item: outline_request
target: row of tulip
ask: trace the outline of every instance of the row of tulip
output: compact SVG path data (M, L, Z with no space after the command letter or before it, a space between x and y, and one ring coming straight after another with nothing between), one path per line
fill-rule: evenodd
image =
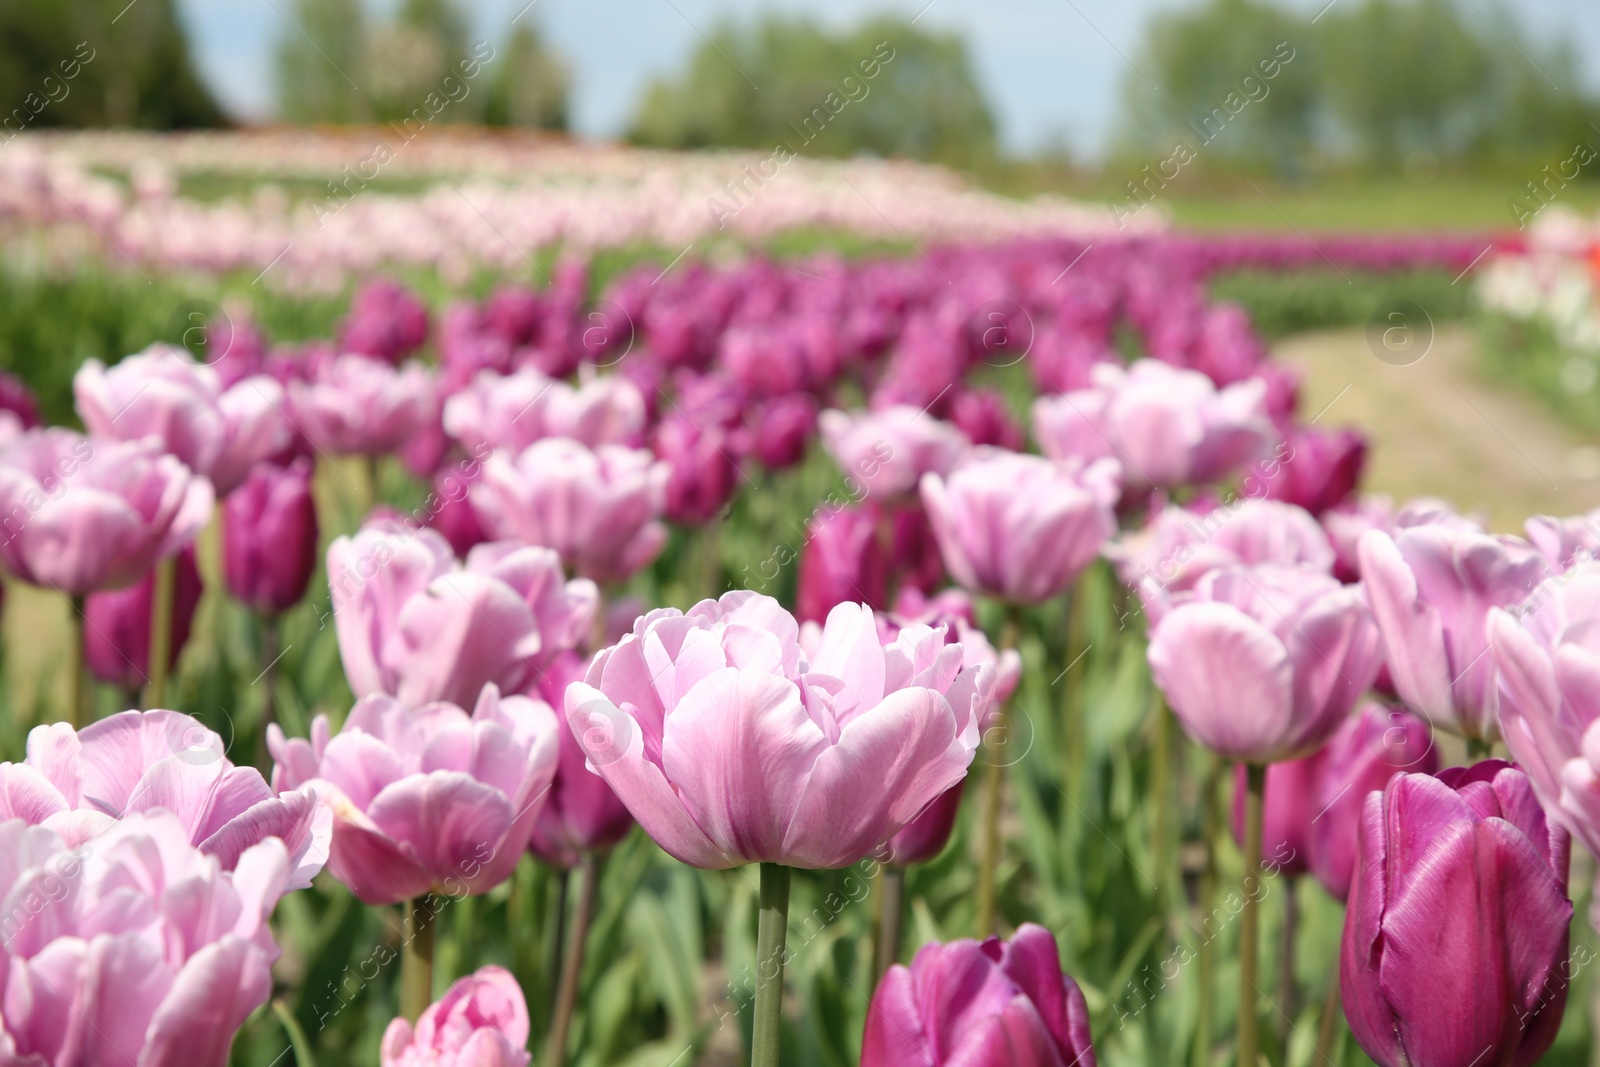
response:
M1561 347L1571 352L1591 356L1600 351L1600 224L1558 204L1542 209L1527 227L1527 239L1507 247L1487 263L1478 285L1478 298L1484 308L1523 322L1538 322L1550 330Z
M984 736L1006 735L1028 622L1104 555L1145 615L1151 676L1190 738L1239 766L1246 897L1240 917L1238 1053L1256 1062L1255 957L1264 856L1304 864L1338 898L1350 897L1340 981L1352 1032L1379 1063L1532 1062L1554 1041L1567 989L1567 834L1596 848L1586 634L1600 596L1595 519L1530 521L1528 540L1494 537L1442 505L1353 501L1365 446L1359 435L1295 424L1294 387L1234 309L1206 305L1195 273L1130 248L1032 245L942 253L923 261L624 277L594 306L571 270L546 293L511 290L450 312L437 334L438 367L399 363L431 336L426 310L390 284L363 290L333 349L272 352L244 323L232 324L211 367L170 348L79 371L76 406L89 435L38 427L19 398L0 457L0 560L14 577L84 599L83 650L160 710L189 609L181 561L221 497L223 576L233 597L270 616L304 598L319 556L310 460L396 453L434 489L412 517L381 509L324 553L336 642L354 708L310 722L306 738L266 725L272 776L231 762L220 737L186 715L149 709L87 724L82 693L4 769L10 967L0 1049L23 1063L226 1061L234 1031L271 996L271 908L323 869L368 906L407 903L400 1013L383 1038L383 1063L525 1064L530 1012L515 980L492 967L460 981L431 1007L437 899L483 896L507 882L526 851L581 878L547 1036L548 1059L565 1059L601 859L637 824L671 857L702 870L761 865L752 1062L778 1061L791 870L874 865L883 893L863 1063L1095 1063L1088 1004L1047 930L1024 922L1007 943L992 939L1007 841L1004 761L983 760L975 940L930 945L900 964L906 872L946 851ZM745 587L680 609L634 604L622 593L666 548L671 523L715 528L740 483L799 460L815 427L851 498L813 512L801 551L795 611ZM1039 392L1026 435L1001 392L964 382L1024 362ZM1486 749L1504 740L1521 769L1493 760L1441 771L1429 724ZM1152 357L1124 365L1113 344L1127 327ZM1056 771L1075 788L1084 771L1076 744ZM1370 690L1397 695L1410 712L1367 703ZM1171 781L1156 780L1151 803L1175 804Z

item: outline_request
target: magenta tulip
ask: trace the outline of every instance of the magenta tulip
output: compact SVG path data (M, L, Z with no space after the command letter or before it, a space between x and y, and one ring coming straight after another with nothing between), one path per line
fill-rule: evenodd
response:
M879 644L873 612L861 605L840 605L830 614L813 657L802 652L797 621L770 598L739 590L697 605L687 614L660 608L638 620L631 635L594 657L585 680L566 688L566 716L588 759L650 835L670 854L695 867L721 869L759 861L809 868L839 868L868 856L963 776L977 749L980 725L993 702L996 679L993 666L962 669L962 649L946 644L941 629L922 627L904 630L890 646Z
M314 719L310 740L287 739L276 723L268 727L268 745L274 759L273 787L281 792L308 786L332 812L333 828L328 869L366 904L392 904L433 892L455 896L485 893L510 876L527 844L558 762L557 722L547 704L520 696L501 697L494 685L486 685L470 714L452 703L433 703L412 710L388 695L365 696L355 704L339 734L332 737L326 715Z
M89 439L69 430L54 428L30 431L0 450L0 560L18 579L77 595L126 586L140 580L159 560L190 543L210 518L213 501L212 486L152 441L116 442Z
M1367 794L1384 789L1390 778L1401 773L1433 774L1439 769L1440 757L1427 723L1408 712L1372 702L1346 720L1328 744L1308 759L1316 766L1310 797L1309 857L1312 873L1329 893L1342 901L1347 898L1355 868L1358 830ZM1269 804L1271 784L1269 769Z
M498 451L485 462L483 476L470 490L471 501L485 530L495 537L516 539L554 549L570 568L599 582L621 581L650 563L665 544L666 528L657 520L663 509L670 468L645 451L604 444L593 450L567 438L548 438L534 443L515 457Z
M460 568L444 538L434 530L371 522L354 536L336 539L328 548L328 568L336 634L347 679L356 696L389 692L411 707L442 700L466 707L489 682L515 693L529 685L546 662L584 641L598 603L598 590L587 580L566 581L554 551L507 542L492 542L473 548Z
M429 329L427 307L399 283L386 279L376 278L363 282L352 299L348 318L341 325L339 332L340 347L345 351L395 364L427 342Z
M863 1043L861 1067L1095 1067L1096 1061L1084 996L1075 981L1061 972L1056 941L1048 929L1024 922L1010 942L965 940L924 945L909 966L891 966L872 998Z
M810 396L803 394L789 394L766 401L757 406L747 420L753 454L767 470L780 470L793 466L803 458L818 420L817 404Z
M1112 364L1094 365L1092 388L1035 400L1034 429L1043 451L1053 458L1116 458L1124 467L1124 485L1130 490L1153 486L1167 488L1210 484L1227 480L1263 451L1274 434L1266 412L1266 383L1256 377L1218 389L1206 375L1145 358L1126 368Z
M1264 483L1268 497L1299 505L1314 515L1318 515L1345 502L1357 488L1365 463L1368 445L1365 435L1354 429L1325 430L1305 426L1289 431L1282 458L1265 465L1257 473Z
M226 757L223 739L191 717L170 710L124 711L76 731L65 722L36 727L29 733L25 763L0 763L0 818L20 818L53 831L73 849L109 831L121 818L162 808L177 819L189 843L231 872L247 849L273 836L287 847L289 888L307 888L328 857L332 820L318 808L313 790L298 790L276 795L256 768L234 766Z
M523 992L513 976L501 967L487 966L453 984L443 998L427 1007L414 1026L404 1018L393 1019L384 1034L380 1052L380 1067L526 1067L532 1060L526 1047L531 1026Z
M1593 729L1600 713L1600 597L1600 562L1581 562L1561 578L1540 586L1524 605L1510 611L1495 609L1489 613L1488 637L1498 675L1499 718L1506 742L1519 766L1528 774L1545 809L1593 853L1600 855L1600 730Z
M90 1065L225 1067L235 1033L272 993L271 966L279 954L267 919L289 886L290 862L282 842L272 836L243 850L231 872L190 844L178 817L164 810L126 816L84 849L68 845L49 830L14 820L0 824L0 892L8 903L5 952L9 965L4 1013L0 1013L0 1063L31 1067Z
M887 562L878 509L868 505L817 511L807 523L807 539L800 553L797 577L796 614L801 621L822 622L838 603L865 603L874 608L884 607L887 594ZM763 580L777 576L762 573Z
M671 414L659 423L652 437L651 446L656 455L669 465L670 472L666 482L664 514L669 519L680 524L703 524L716 517L738 487L742 473L738 453L740 447L719 426L700 427L681 415Z
M398 450L434 424L440 415L432 373L414 361L399 368L361 355L342 355L321 366L311 381L290 381L289 394L296 426L315 447L332 454L380 455Z
M246 477L252 465L284 449L292 440L283 388L274 378L258 374L225 389L215 368L196 363L186 350L159 344L108 369L96 359L87 360L73 377L77 410L89 432L97 438L130 442L153 436L188 468L210 480L217 494L225 497Z
M311 486L312 464L302 456L283 468L259 464L247 479L223 504L222 567L229 594L263 615L277 615L298 603L304 596L316 565L319 530Z
M1382 639L1389 672L1399 696L1438 727L1478 742L1492 743L1500 737L1493 658L1488 653L1487 618L1491 608L1512 606L1524 601L1549 571L1546 561L1530 546L1516 539L1492 537L1474 530L1439 524L1400 529L1394 537L1377 530L1365 534L1359 546L1363 580Z
M585 755L568 721L561 721L558 728L560 736L559 759L548 797L533 830L528 849L543 862L566 870L576 865L582 853L607 851L629 833L635 820L602 777L587 768ZM574 653L566 653L543 671L538 691L554 707L563 707L566 687L583 679L588 665Z
M134 586L90 594L84 602L83 649L86 668L101 681L128 689L137 689L149 682L149 656L155 577L153 570ZM169 670L175 665L188 638L195 612L204 589L192 544L179 551L175 558L172 613L169 635Z
M911 405L895 405L876 411L849 413L827 409L818 418L824 445L845 476L847 486L853 495L889 498L914 494L924 473L946 474L971 446L960 430Z
M986 390L962 390L950 403L950 421L976 446L993 446L1012 451L1021 451L1024 447L1024 434L1021 426L1015 422L1003 396L997 392Z
M1317 814L1313 800L1317 769L1322 749L1308 756L1270 764L1267 769L1264 788L1262 855L1264 864L1288 877L1297 877L1307 871L1311 821ZM1245 819L1246 813L1247 767L1240 763L1236 766L1232 812L1232 827L1235 840L1243 847L1246 835Z
M1566 895L1569 843L1565 830L1548 824L1525 774L1507 764L1491 759L1468 768L1394 776L1382 793L1367 794L1360 822L1356 870L1344 927L1339 981L1346 1014L1359 1045L1382 1067L1470 1067L1487 1064L1528 1067L1548 1051L1560 1026L1571 972L1567 956L1572 906Z
M1317 569L1267 564L1254 567L1231 567L1207 573L1188 597L1168 611L1152 630L1148 658L1154 675L1176 717L1192 739L1226 757L1248 763L1270 763L1302 756L1326 742L1372 683L1380 664L1378 636L1359 587L1349 587Z
M1037 604L1063 593L1117 528L1113 509L1119 493L1119 467L1112 461L1099 461L1086 466L997 450L977 449L945 478L933 473L924 474L920 491L946 567L957 583L969 591L1024 604Z

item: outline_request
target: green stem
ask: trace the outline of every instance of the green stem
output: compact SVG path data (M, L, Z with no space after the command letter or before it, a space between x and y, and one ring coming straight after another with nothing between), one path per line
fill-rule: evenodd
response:
M996 907L996 876L1003 849L1000 821L1005 764L1002 756L1004 748L990 749L987 743L989 736L999 736L1002 747L1009 739L1009 706L1001 705L996 711L993 725L983 733L989 761L986 771L983 794L983 825L977 895L976 935L980 940L989 937L993 930ZM1019 646L1021 629L1020 608L1012 604L1008 611L1000 642L1001 649L1013 649Z
M884 866L881 882L880 909L878 935L874 943L873 976L873 988L875 988L889 968L899 961L902 942L904 899L905 869L899 866Z
M426 905L428 896L411 899L406 905L405 938L402 951L401 986L401 1014L414 1023L432 1001L432 990L434 947L434 914Z
M1211 1056L1216 960L1213 942L1214 933L1209 932L1209 924L1215 911L1217 886L1215 858L1217 839L1222 832L1217 797L1222 762L1214 755L1207 755L1209 764L1203 779L1201 803L1203 856L1199 877L1199 905L1201 920L1199 925L1197 1023L1193 1060L1194 1067L1209 1067Z
M1466 741L1467 752L1469 760L1476 761L1492 758L1494 745L1490 742L1470 736Z
M584 852L580 860L579 873L581 880L576 912L571 928L571 943L564 955L547 1048L545 1062L553 1067L560 1067L565 1062L566 1048L572 1013L575 1007L584 960L586 940L597 897L600 860L596 853Z
M1087 624L1086 615L1088 610L1084 584L1080 578L1068 592L1066 641L1064 651L1067 667L1061 679L1062 690L1061 699L1064 751L1064 771L1068 779L1066 785L1076 804L1083 797L1087 747L1084 716L1079 712L1077 698L1079 690L1072 671L1085 669L1074 659L1083 653L1083 632Z
M564 964L564 955L568 920L567 916L572 874L570 870L563 869L556 873L556 891L554 907L554 921L551 928L550 958L546 986L549 996L550 1011L549 1022L553 1023L555 1015L555 1001Z
M1286 876L1284 880L1284 920L1282 939L1277 1012L1281 1022L1281 1032L1284 1048L1287 1048L1297 1009L1295 977L1296 942L1299 913L1295 878Z
M791 869L780 864L763 862L760 866L760 891L757 951L757 965L751 1060L751 1067L775 1067L779 1064L783 1007L783 977L791 877Z
M273 999L271 1008L284 1028L294 1054L296 1067L315 1067L315 1061L310 1043L305 1032L288 1007L282 999Z
M176 572L176 556L170 556L159 560L155 567L147 667L149 675L145 704L146 709L166 707L167 683L171 653L171 638Z
M1172 884L1174 863L1172 853L1173 832L1172 819L1174 805L1170 800L1172 769L1172 720L1159 687L1152 686L1150 715L1152 730L1150 780L1150 799L1152 847L1161 908L1165 912L1173 899Z
M267 734L269 726L275 721L275 693L277 661L280 655L278 621L276 616L266 615L260 617L260 656L265 665L259 682L263 687L263 703L257 738L257 765L271 767L271 760L267 745Z
M1321 1014L1316 1048L1320 1057L1327 1062L1336 1062L1333 1052L1337 1023L1340 1016L1340 957L1335 953L1328 987Z
M71 595L68 599L69 610L66 654L64 660L68 688L65 721L75 729L86 725L87 713L86 704L88 693L83 649L84 599L81 595Z
M1257 1067L1258 1035L1256 1006L1259 909L1256 898L1260 895L1261 859L1263 840L1265 765L1251 763L1247 768L1247 788L1245 813L1244 874L1244 898L1240 929L1239 949L1240 992L1237 1030L1239 1067Z

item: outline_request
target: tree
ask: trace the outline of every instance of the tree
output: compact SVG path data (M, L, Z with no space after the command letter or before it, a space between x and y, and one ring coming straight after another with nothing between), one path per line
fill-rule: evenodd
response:
M497 126L524 126L558 130L567 129L571 72L570 67L561 56L547 46L538 30L527 21L515 27L496 63L498 69L490 85L484 109L484 123Z
M360 0L298 0L290 17L294 25L286 28L277 53L279 113L287 121L347 123L367 118L366 102L356 78L364 75L364 21Z
M773 148L783 143L797 153L844 157L862 152L908 156L962 166L980 165L996 154L996 123L975 79L964 43L958 37L924 31L899 18L878 20L849 33L831 34L807 21L771 16L751 25L722 24L676 76L651 83L638 106L629 135L636 143L679 148L726 146Z
M112 0L57 0L49 4L7 4L0 7L0 97L12 107L24 107L25 126L116 125L155 129L221 125L227 119L194 68L186 35L170 0L144 0L130 7ZM22 121L14 109L12 129Z

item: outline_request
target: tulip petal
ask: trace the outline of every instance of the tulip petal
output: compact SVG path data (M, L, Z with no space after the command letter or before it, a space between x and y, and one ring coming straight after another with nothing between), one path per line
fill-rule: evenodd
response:
M1175 714L1192 737L1225 757L1260 763L1277 757L1279 745L1293 725L1292 666L1285 647L1270 631L1232 606L1217 603L1198 602L1181 605L1165 617L1155 631L1147 653L1151 667Z
M202 948L186 962L149 1026L144 1052L138 1059L139 1067L225 1067L235 1034L251 1012L266 1002L272 990L268 961L258 947L240 938L226 937Z
M436 885L449 877L469 881L499 849L516 816L506 795L460 772L439 772L408 776L384 788L367 808L367 814L377 829L409 850L419 864L432 873ZM521 853L526 841L506 843L514 852Z

